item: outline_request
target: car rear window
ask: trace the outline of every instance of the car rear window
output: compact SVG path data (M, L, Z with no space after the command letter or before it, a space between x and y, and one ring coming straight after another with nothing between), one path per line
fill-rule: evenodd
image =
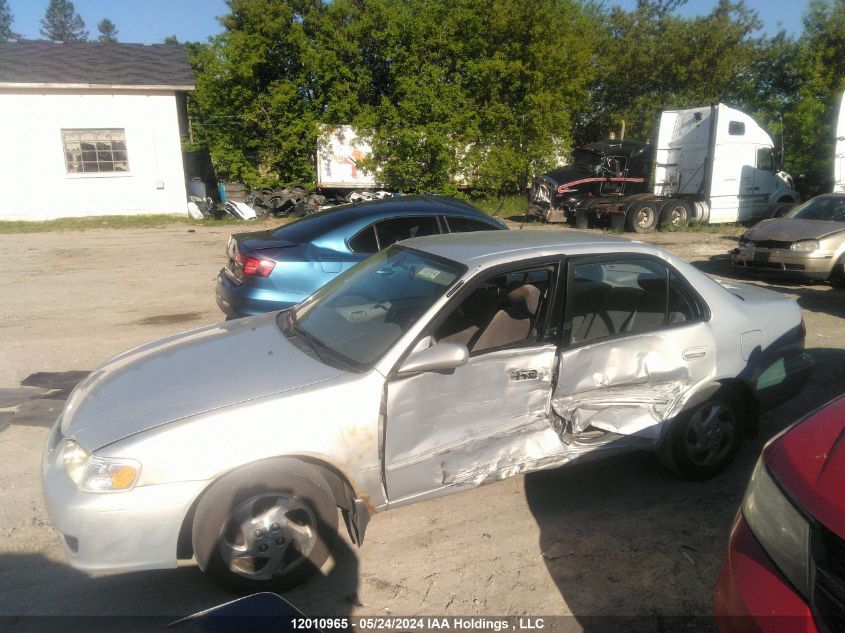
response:
M350 208L347 204L336 208L324 210L314 214L301 217L271 232L274 237L296 244L301 244L309 242L320 236L349 222L353 218L348 212Z

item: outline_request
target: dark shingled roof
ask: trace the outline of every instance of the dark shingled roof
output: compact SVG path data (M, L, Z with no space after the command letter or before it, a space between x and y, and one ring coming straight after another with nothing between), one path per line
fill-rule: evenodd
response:
M0 84L50 84L135 87L152 86L190 88L194 87L194 78L184 45L158 44L154 45L89 42L67 42L61 43L36 40L0 41Z

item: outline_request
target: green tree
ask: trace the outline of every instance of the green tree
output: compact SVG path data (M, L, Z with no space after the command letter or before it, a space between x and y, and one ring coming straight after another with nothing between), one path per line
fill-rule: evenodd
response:
M178 44L180 43L176 35L169 35L164 38L163 43L172 45L174 44Z
M313 182L315 151L322 126L351 123L370 140L374 152L369 165L389 187L410 191L451 191L457 178L486 190L512 189L537 169L550 165L567 146L575 113L586 106L591 70L592 17L574 0L487 0L483 2L435 0L283 0L229 0L230 13L222 20L226 31L191 56L198 79L192 106L197 135L208 145L219 172L254 184L274 182Z
M748 72L755 58L756 42L753 36L760 27L758 16L741 1L735 3L723 0L707 15L691 18L678 17L676 10L686 0L640 0L632 12L615 7L605 16L597 53L598 79L592 90L592 109L580 123L579 140L586 141L604 137L609 130L618 128L622 119L626 122L627 132L636 138L648 139L653 130L658 113L665 109L699 106L718 101L740 104L754 82Z
M88 32L81 17L75 10L73 3L68 0L50 0L44 16L40 22L41 26L40 32L43 37L55 41L83 41L88 39Z
M833 174L834 133L839 106L845 86L845 0L812 0L804 17L804 31L799 40L799 49L791 64L791 72L798 79L799 86L793 101L788 102L784 115L786 156L786 169L799 177L798 184L803 194L808 196L831 190Z
M116 25L107 18L105 18L99 22L97 26L99 32L98 41L103 42L118 42L117 38L118 30Z
M0 41L17 38L17 35L11 29L13 21L13 15L8 4L7 0L0 0Z
M369 114L372 118L373 163L390 186L407 190L447 190L456 176L471 187L487 191L514 190L536 171L555 163L570 144L573 118L587 103L587 88L593 73L590 64L593 20L578 4L565 0L498 0L476 1L408 0L395 28L390 30L396 36L384 52L390 61L391 80L384 98Z
M227 178L241 180L253 185L315 181L311 160L315 152L320 108L315 99L314 76L303 66L303 49L307 44L307 33L314 19L311 13L323 9L318 2L295 3L266 0L229 0L230 13L221 19L226 31L191 56L198 80L191 110L197 122L195 133L209 148L217 171Z

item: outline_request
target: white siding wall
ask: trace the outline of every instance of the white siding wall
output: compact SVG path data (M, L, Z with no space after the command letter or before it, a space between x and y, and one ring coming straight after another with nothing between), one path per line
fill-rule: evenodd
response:
M102 91L16 90L0 89L0 219L48 219L74 216L155 213L186 213L186 195L175 96L173 92L126 91L117 93ZM67 174L65 165L61 130L70 128L125 128L129 172L116 174Z

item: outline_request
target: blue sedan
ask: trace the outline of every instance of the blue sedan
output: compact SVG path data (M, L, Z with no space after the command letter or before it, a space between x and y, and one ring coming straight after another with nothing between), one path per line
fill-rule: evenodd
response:
M304 217L274 230L230 235L227 247L227 264L218 275L216 286L216 299L219 306L229 319L288 308L300 302L341 273L372 254L400 240L436 234L488 230L505 230L506 225L468 204L447 197L425 195L394 198L338 207Z

